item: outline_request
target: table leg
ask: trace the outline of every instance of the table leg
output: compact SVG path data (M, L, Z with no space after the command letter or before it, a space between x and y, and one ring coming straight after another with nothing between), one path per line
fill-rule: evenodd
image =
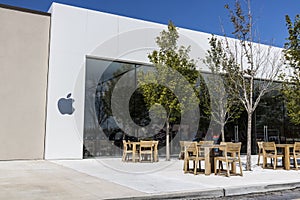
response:
M209 147L205 147L204 149L205 157L205 175L210 175L211 173L211 169L210 154L210 149Z
M232 173L235 174L236 174L236 162L232 162ZM232 154L233 159L234 158L236 158L236 154L234 151Z
M187 172L189 169L189 162L185 157L184 160L184 168L183 166L184 173L188 173Z
M284 158L284 166L285 164L284 168L287 170L290 170L290 150L288 146L283 149L285 149Z
M155 144L154 147L154 161L157 162L158 162L158 144Z
M210 153L210 161L211 169L211 173L214 173L214 160L215 154L214 149L208 153Z
M263 168L267 167L267 157L263 156Z
M132 157L132 161L135 162L136 146L136 144L135 143L131 144L133 145L132 150L133 150Z

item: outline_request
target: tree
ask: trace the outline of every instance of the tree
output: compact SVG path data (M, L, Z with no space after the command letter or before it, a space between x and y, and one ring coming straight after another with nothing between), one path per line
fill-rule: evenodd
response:
M231 83L230 89L233 93L237 93L239 98L247 113L247 157L246 170L251 170L251 148L252 116L260 101L263 95L274 89L274 80L277 80L280 70L283 65L281 58L281 53L280 49L270 46L263 45L255 42L255 38L258 43L260 39L255 37L251 9L250 4L250 0L247 0L247 13L245 14L242 9L240 2L236 1L235 6L233 11L227 4L225 7L229 12L231 21L234 27L233 33L235 40L232 40L225 37L225 43L224 48L229 59L233 61L231 65L227 65L225 69L224 69Z
M239 100L236 91L230 93L229 90L232 85L229 78L228 80L228 75L224 74L224 69L226 69L228 65L234 65L234 60L228 58L226 53L222 47L221 41L218 41L216 36L213 35L210 39L209 43L210 47L204 60L203 61L209 69L211 73L206 79L206 83L209 89L210 97L211 95L210 102L211 103L206 106L210 108L209 112L211 115L211 120L216 123L220 126L221 138L225 143L225 137L224 128L226 123L239 117L243 109L242 108Z
M147 56L154 67L152 71L144 72L140 72L138 79L139 88L141 88L145 101L149 108L149 110L159 115L165 115L166 135L166 160L170 160L170 152L169 141L170 135L169 131L171 123L179 119L182 121L182 115L189 111L193 112L194 109L199 107L198 93L196 96L196 83L199 76L194 60L189 58L190 47L186 47L182 46L178 47L177 43L179 36L177 29L172 22L169 22L167 31L163 30L155 40L160 50L155 50ZM195 116L194 120L196 121L200 116ZM158 104L162 106L154 106ZM199 115L199 111L195 112Z
M291 20L289 16L286 16L286 23L289 35L287 39L288 41L285 45L284 53L287 64L287 68L291 73L285 76L284 77L285 81L283 85L283 93L286 98L286 104L289 116L291 120L294 124L299 125L300 123L300 15L296 15L294 23Z

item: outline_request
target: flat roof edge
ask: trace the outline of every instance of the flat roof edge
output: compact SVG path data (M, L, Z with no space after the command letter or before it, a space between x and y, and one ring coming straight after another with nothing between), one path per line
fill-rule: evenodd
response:
M0 4L0 8L2 8L18 11L25 12L35 14L47 16L51 16L51 13L39 11L25 8L18 7L4 4Z

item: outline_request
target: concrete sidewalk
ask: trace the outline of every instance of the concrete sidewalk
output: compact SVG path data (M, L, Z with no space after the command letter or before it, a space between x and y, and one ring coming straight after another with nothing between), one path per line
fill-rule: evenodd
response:
M182 170L183 165L183 161L177 160L165 161L162 159L157 163L139 163L121 162L121 158L110 158L74 160L32 161L4 161L0 162L0 199L90 199L166 199L187 197L191 198L200 196L204 198L227 196L295 188L300 186L300 171L292 170L287 171L282 169L275 170L269 169L263 169L259 166L255 166L257 157L253 155L253 171L244 171L244 177L237 176L227 177L215 175L206 176L202 174L197 175L189 174L184 174Z
M0 199L15 200L72 200L94 200L110 198L119 198L124 197L144 195L144 193L109 181L90 176L62 166L53 163L48 161L39 161L0 161Z

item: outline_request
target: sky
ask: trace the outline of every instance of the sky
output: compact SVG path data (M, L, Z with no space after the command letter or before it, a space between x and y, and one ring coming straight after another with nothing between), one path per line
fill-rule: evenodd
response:
M0 4L4 4L14 6L40 11L47 12L53 2L65 4L119 15L165 24L172 20L175 26L214 34L221 35L225 34L231 36L233 27L230 21L228 10L224 8L225 3L230 5L233 9L235 0L59 0L55 1L49 0L0 0ZM257 37L256 37L261 43L275 45L273 46L283 47L288 35L285 22L285 15L289 15L293 20L296 14L300 14L300 0L251 0L251 9L254 23L254 27ZM244 5L246 5L246 0L239 0ZM223 32L221 27L225 27Z

